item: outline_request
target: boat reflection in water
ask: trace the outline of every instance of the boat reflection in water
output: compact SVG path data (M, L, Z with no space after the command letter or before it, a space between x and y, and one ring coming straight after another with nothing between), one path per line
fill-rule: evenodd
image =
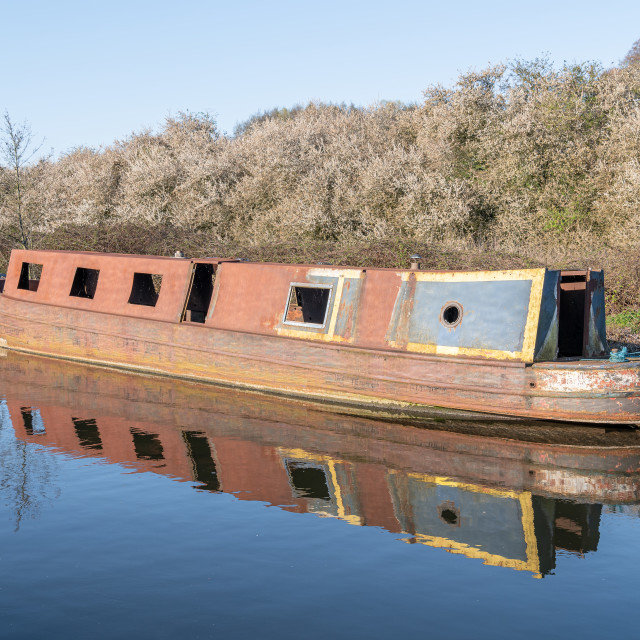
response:
M400 535L405 542L424 544L482 560L486 564L528 571L538 577L554 570L557 549L583 554L597 549L602 505L640 503L640 438L636 431L537 423L474 423L435 419L431 429L326 412L302 403L282 402L265 396L161 378L144 377L7 352L0 362L2 392L17 438L76 455L103 458L141 472L153 472L191 483L199 490L234 493L238 499L264 501L289 511L342 519L354 525L379 527Z

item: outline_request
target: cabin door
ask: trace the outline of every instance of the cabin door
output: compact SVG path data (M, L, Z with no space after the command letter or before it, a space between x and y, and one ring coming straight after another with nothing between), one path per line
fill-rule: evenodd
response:
M191 282L184 309L181 321L188 322L204 323L210 307L213 291L215 276L215 268L213 264L205 263L194 263L194 266L191 277Z
M590 306L589 285L589 271L562 271L560 277L558 303L559 332L558 337L558 357L583 357L588 339L588 323Z

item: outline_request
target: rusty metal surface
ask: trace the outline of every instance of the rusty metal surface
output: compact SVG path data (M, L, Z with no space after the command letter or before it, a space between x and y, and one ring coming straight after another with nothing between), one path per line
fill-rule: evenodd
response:
M539 363L529 367L517 360L464 357L454 350L450 356L410 352L389 343L389 329L402 285L416 280L405 272L294 265L270 265L207 260L217 268L211 308L203 324L180 322L195 262L181 259L56 252L13 252L5 291L0 301L0 337L8 347L57 356L227 384L386 411L415 415L429 412L432 406L494 414L583 422L635 423L640 421L640 362L617 364L605 362ZM285 312L291 282L315 283L330 288L329 310L324 326L287 324ZM156 307L128 304L134 272L138 272L163 275L162 288ZM68 296L76 267L100 269L100 278L94 300ZM16 285L22 261L44 264L38 292L19 290ZM538 295L542 290L541 273L536 272ZM524 278L522 274L492 275L498 277ZM527 323L538 317L531 309Z
M556 427L548 432L557 443L532 442L525 439L541 432L535 424L515 422L498 438L458 433L456 420L443 424L451 431L433 430L314 410L304 403L281 403L263 395L211 388L207 386L131 375L13 353L0 362L0 371L3 381L0 391L6 398L18 437L81 454L103 456L120 463L189 480L195 480L180 429L198 428L212 438L219 457L224 449L236 459L221 469L220 477L230 483L223 490L253 486L259 498L289 504L290 488L279 470L271 480L264 477L270 451L297 448L316 455L356 462L364 467L383 466L382 470L443 477L450 481L476 483L489 487L603 502L637 502L640 498L640 437L634 432L595 433L591 428L586 438L593 446L578 446L569 443L582 441L579 427ZM133 449L131 426L157 435L163 445L164 457L161 468L155 462L137 458ZM98 450L82 444L73 428L74 420L94 420L99 429L102 447ZM25 408L38 409L44 424L44 433L28 434L20 415ZM257 474L255 481L237 474ZM374 506L373 490L369 507ZM240 456L247 464L237 464Z

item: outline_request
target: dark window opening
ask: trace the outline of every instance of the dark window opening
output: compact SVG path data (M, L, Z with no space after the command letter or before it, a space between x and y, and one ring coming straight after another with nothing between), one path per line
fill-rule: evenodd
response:
M132 427L131 432L133 440L136 457L141 460L164 460L164 451L158 435L149 433Z
M321 466L317 466L304 461L286 460L286 467L288 472L297 497L312 498L330 501L330 493L325 471Z
M134 273L132 288L128 302L129 304L149 306L155 307L160 293L162 282L162 275L158 274L140 273Z
M330 293L330 287L317 287L301 286L291 285L285 318L285 322L324 325L326 318Z
M22 290L37 291L41 277L42 269L42 264L23 262L21 267L21 271L18 283L17 288Z
M216 467L208 440L205 434L200 432L184 431L183 437L187 446L188 455L192 463L194 478L199 484L198 489L205 489L211 491L220 491L220 485Z
M76 271L69 296L91 299L93 299L95 295L99 274L99 270L86 268L78 267Z
M204 323L209 309L213 292L215 277L214 265L210 264L196 264L194 270L192 284L184 315L184 320L190 322Z
M585 326L585 304L587 296L587 272L580 273L562 273L560 281L559 304L559 318L558 357L577 357L583 355Z
M84 448L95 450L100 450L103 448L101 439L95 419L88 419L84 420L76 418L72 418L74 428L80 444Z

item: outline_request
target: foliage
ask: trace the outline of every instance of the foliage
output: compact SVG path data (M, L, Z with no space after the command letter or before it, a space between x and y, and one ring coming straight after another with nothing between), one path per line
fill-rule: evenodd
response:
M640 334L640 311L636 310L625 310L625 311L612 315L607 318L608 322L622 327L627 327L635 333Z
M9 114L5 111L0 128L0 203L1 222L0 230L5 237L22 248L30 248L34 229L46 225L46 213L41 200L42 190L37 187L45 168L46 160L42 159L34 165L29 166L42 145L34 146L30 127L27 122L19 124L13 122Z
M465 72L452 87L428 86L421 105L386 102L367 107L314 103L260 113L238 127L234 138L219 134L215 121L206 114L182 113L167 119L159 131L142 131L101 150L78 148L54 161L24 166L22 176L28 183L28 209L34 246L90 248L168 254L176 248L196 252L256 255L303 256L364 262L401 262L414 250L471 256L492 265L496 255L516 256L524 264L607 267L609 302L618 311L638 304L639 279L634 273L640 237L640 66L629 61L619 68L605 69L592 61L557 68L543 58ZM0 176L0 253L3 257L17 243L6 167Z

